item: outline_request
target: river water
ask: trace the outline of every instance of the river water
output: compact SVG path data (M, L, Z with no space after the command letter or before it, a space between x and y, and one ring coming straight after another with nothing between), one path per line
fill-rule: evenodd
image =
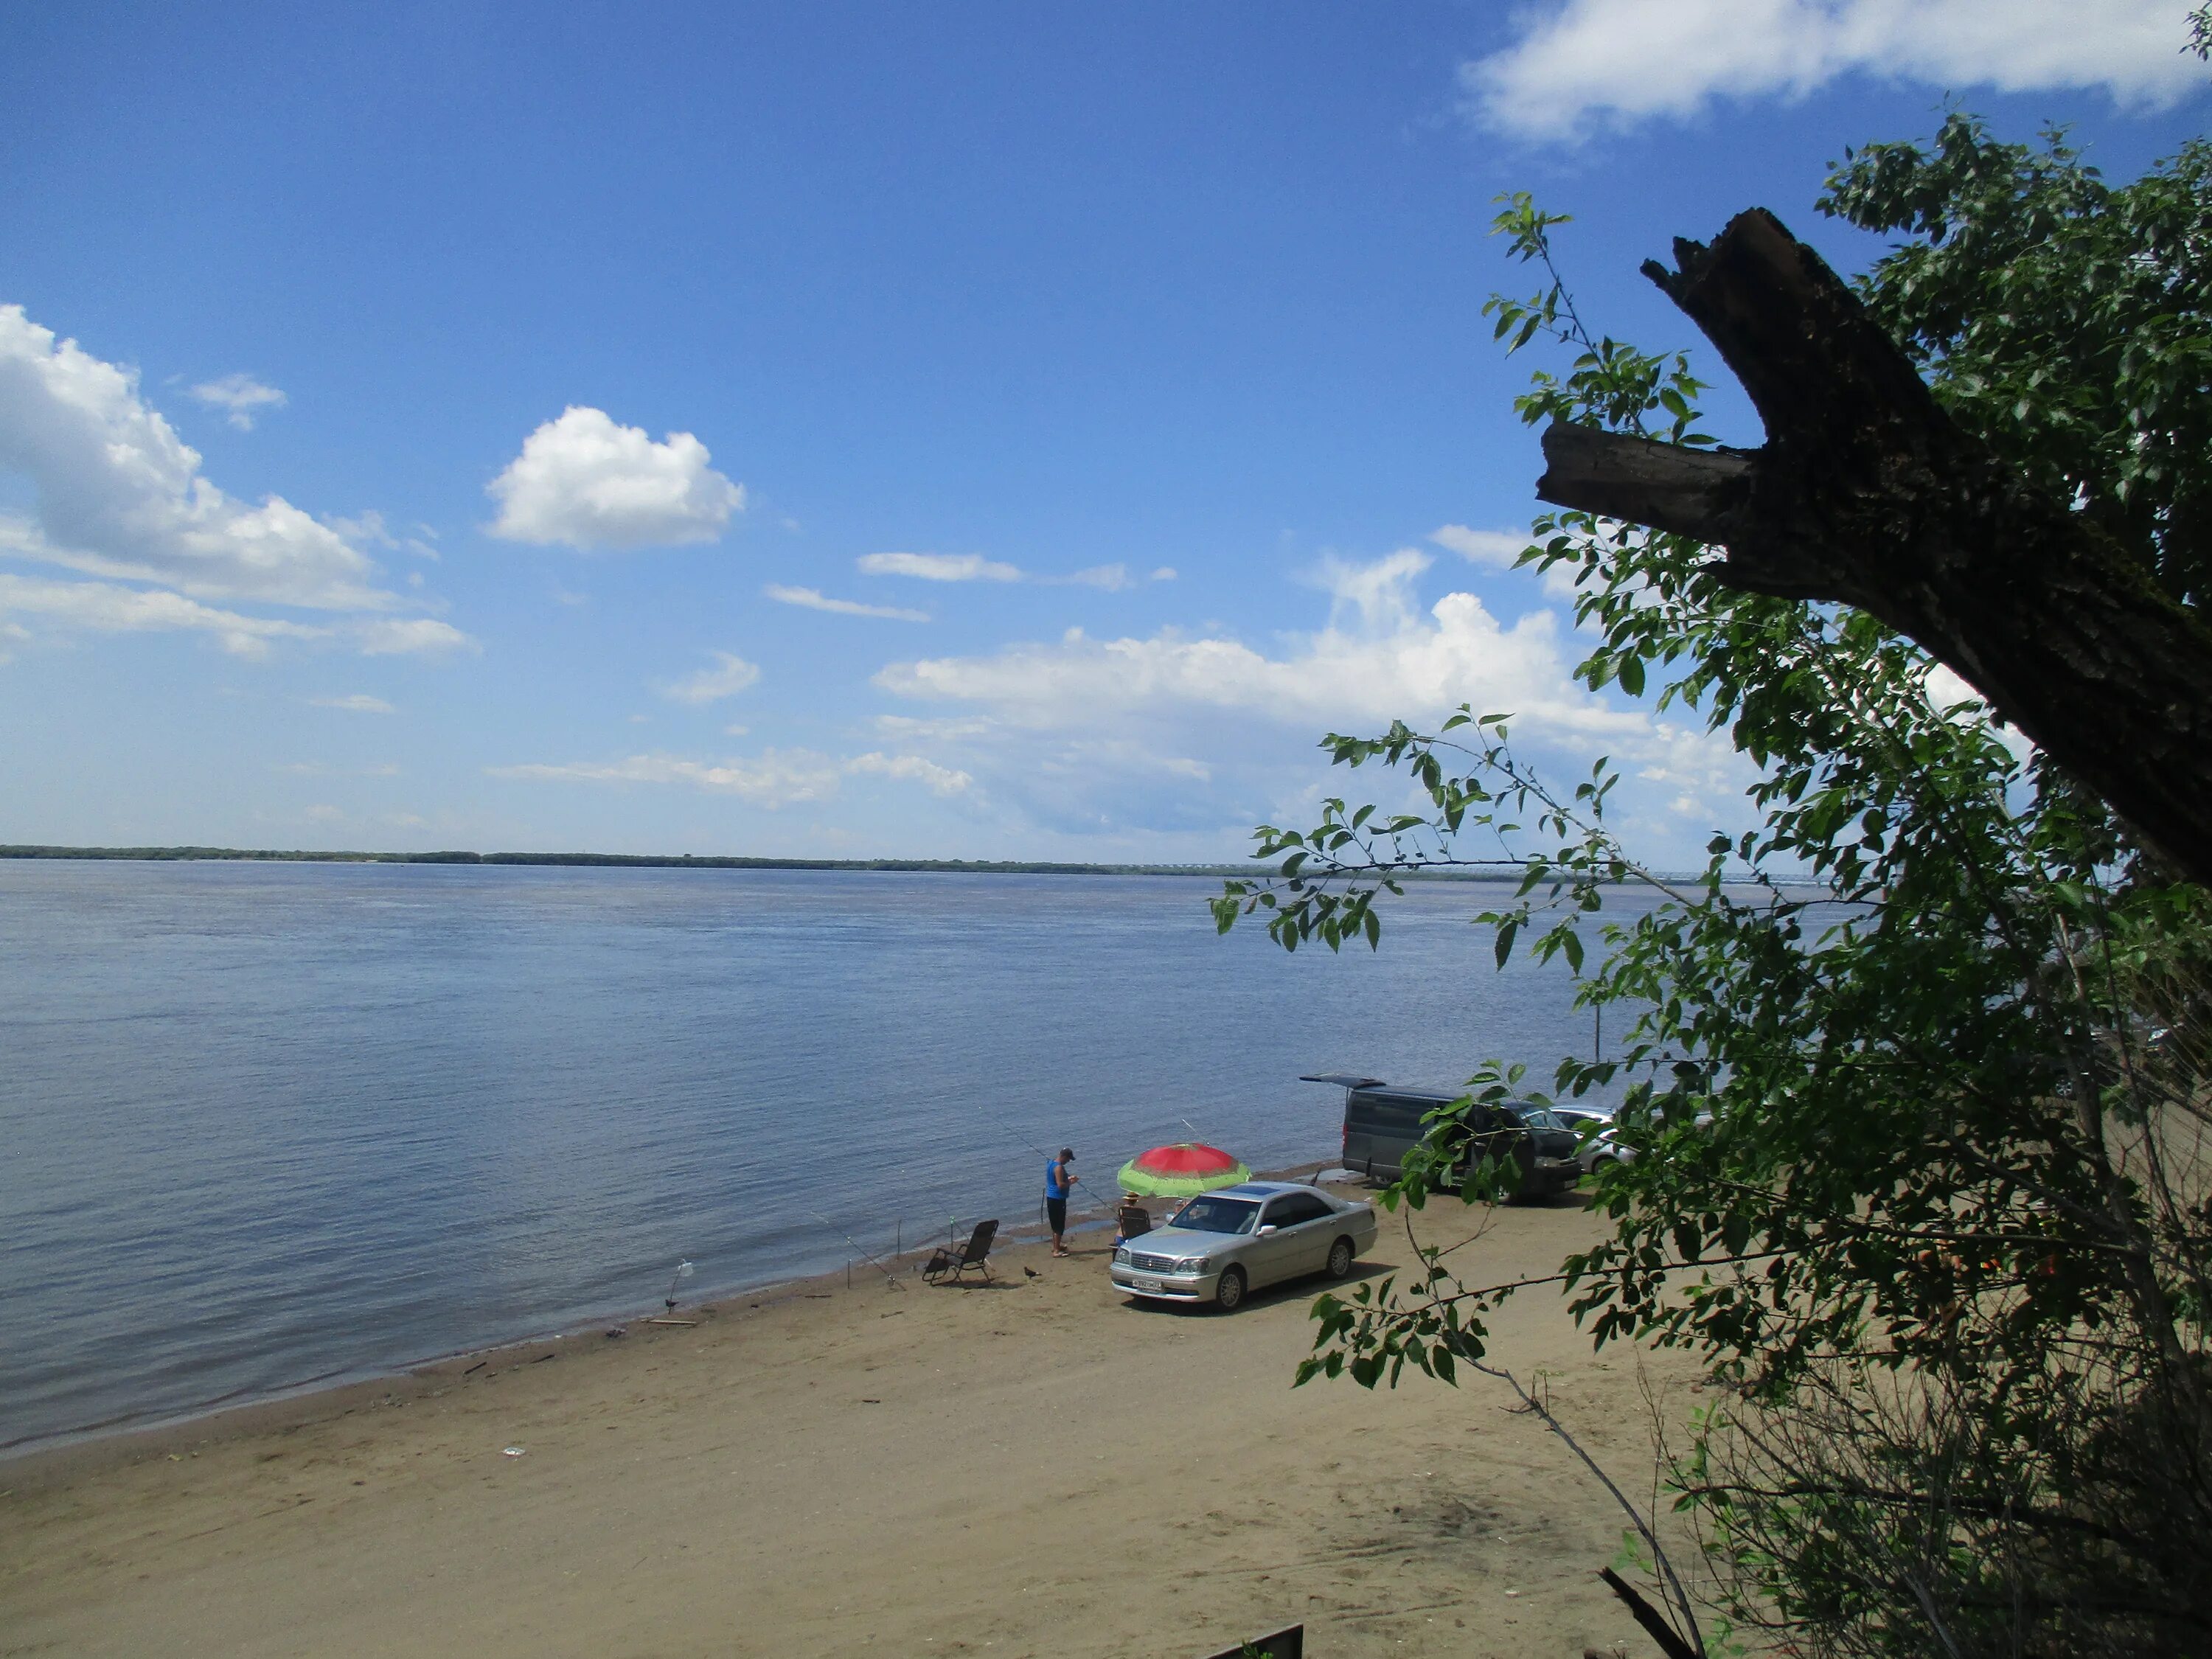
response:
M995 1214L1010 1228L1035 1220L1045 1151L1069 1143L1093 1179L1149 1145L1199 1134L1264 1169L1323 1162L1339 1144L1341 1092L1296 1080L1304 1071L1362 1071L1395 1081L1456 1084L1486 1054L1529 1060L1534 1079L1592 1038L1563 971L1516 963L1501 975L1470 916L1503 895L1470 884L1421 884L1389 908L1382 951L1281 952L1255 927L1216 937L1206 878L350 865L0 861L0 1445L17 1447L377 1371L656 1305L678 1257L697 1264L686 1297L789 1279L875 1252Z

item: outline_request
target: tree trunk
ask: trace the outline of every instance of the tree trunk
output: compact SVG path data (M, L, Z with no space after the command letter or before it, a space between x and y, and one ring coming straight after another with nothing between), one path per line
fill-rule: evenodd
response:
M2045 496L1944 412L1907 358L1833 272L1763 209L1740 214L1711 246L1678 240L1675 271L1650 262L1644 268L1717 348L1762 416L1768 441L1758 451L1691 449L1560 422L1545 433L1541 500L1687 536L1724 549L1711 574L1741 591L1858 606L1913 640L1974 685L1998 713L2121 812L2147 844L2196 881L2212 881L2212 630L2084 516Z

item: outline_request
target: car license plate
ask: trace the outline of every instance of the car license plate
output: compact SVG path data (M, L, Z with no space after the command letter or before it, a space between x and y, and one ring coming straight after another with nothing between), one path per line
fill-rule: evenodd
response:
M1162 1291L1162 1283L1158 1278L1139 1275L1132 1277L1134 1289L1141 1292L1157 1294Z

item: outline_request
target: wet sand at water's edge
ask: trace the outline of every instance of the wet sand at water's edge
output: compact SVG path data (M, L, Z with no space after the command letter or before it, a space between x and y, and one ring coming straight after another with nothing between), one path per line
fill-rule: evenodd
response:
M1623 1517L1602 1488L1498 1382L1468 1375L1458 1389L1419 1376L1370 1394L1346 1381L1289 1386L1311 1339L1313 1280L1259 1293L1235 1316L1128 1304L1106 1280L1107 1235L1073 1235L1074 1260L1014 1243L994 1255L994 1284L891 1290L870 1270L683 1312L692 1328L630 1323L619 1340L592 1333L0 1463L0 1655L813 1655L1194 1656L1303 1620L1312 1659L1377 1655L1580 1656L1585 1647L1652 1650L1595 1575L1619 1552ZM1553 1408L1632 1495L1651 1489L1649 1388L1679 1425L1693 1373L1680 1357L1591 1351L1550 1287L1523 1292L1493 1321L1495 1356L1527 1382L1542 1375ZM1603 1223L1565 1200L1495 1212L1462 1270L1475 1283L1550 1273ZM1358 1274L1376 1279L1413 1260L1401 1219L1391 1217ZM1449 1200L1424 1212L1423 1238L1449 1243L1474 1230L1479 1215Z

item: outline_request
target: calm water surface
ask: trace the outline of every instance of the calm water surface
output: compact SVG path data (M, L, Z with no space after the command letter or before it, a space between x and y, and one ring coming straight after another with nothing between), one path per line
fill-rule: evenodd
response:
M1281 953L1256 929L1216 938L1206 879L441 866L0 862L0 1446L376 1371L655 1304L679 1255L697 1263L693 1296L836 1268L852 1255L841 1232L878 1251L984 1216L1034 1219L1044 1149L1071 1143L1094 1178L1147 1146L1200 1132L1261 1168L1319 1163L1338 1146L1341 1092L1296 1081L1301 1071L1362 1070L1395 1080L1456 1083L1486 1054L1528 1058L1536 1072L1592 1040L1561 973L1517 965L1501 976L1468 917L1496 896L1465 884L1420 887L1390 909L1382 951Z

